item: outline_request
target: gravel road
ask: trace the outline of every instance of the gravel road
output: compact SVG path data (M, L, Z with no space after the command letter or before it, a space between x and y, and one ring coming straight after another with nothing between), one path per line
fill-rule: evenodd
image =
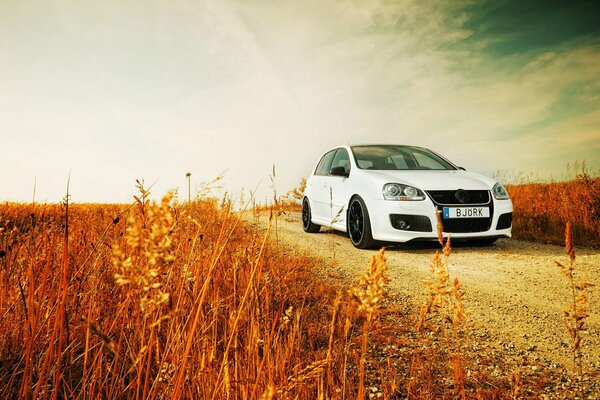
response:
M474 335L489 348L501 351L509 357L528 357L546 365L572 367L572 353L562 316L570 297L569 283L554 262L559 261L566 265L570 261L563 247L502 238L490 247L474 247L466 244L454 243L449 262L450 275L459 279L466 294L463 301ZM278 218L277 235L271 234L287 251L306 254L321 260L323 276L346 286L357 276L361 275L374 251L356 250L344 234L325 231L315 234L303 233L299 213L289 213ZM386 249L390 279L390 289L396 301L412 306L424 298L425 285L421 282L429 277L432 254L440 247L437 242L393 246ZM590 313L582 344L586 369L597 374L600 368L600 250L576 247L576 278L597 285L587 290ZM263 229L268 218L262 215L257 224Z

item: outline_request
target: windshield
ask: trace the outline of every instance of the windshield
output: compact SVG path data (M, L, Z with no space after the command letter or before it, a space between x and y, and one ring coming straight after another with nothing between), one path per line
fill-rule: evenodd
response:
M357 166L361 169L378 170L455 170L458 168L431 151L424 148L408 146L384 145L371 145L367 146L351 146Z

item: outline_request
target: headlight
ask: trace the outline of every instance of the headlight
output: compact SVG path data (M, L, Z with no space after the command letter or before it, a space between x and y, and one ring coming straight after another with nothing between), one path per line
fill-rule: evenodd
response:
M504 187L503 185L498 182L493 186L492 191L493 195L495 199L500 200L504 200L509 199L509 195L507 191Z
M385 200L408 201L418 201L426 199L424 193L420 190L411 186L401 184L393 183L389 183L383 186L383 196Z

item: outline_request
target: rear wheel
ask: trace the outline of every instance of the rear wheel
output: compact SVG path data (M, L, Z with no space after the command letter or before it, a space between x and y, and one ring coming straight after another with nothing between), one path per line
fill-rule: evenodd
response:
M367 249L374 248L378 242L373 239L369 215L367 208L363 200L358 195L351 200L348 210L347 225L348 233L352 243L356 247L360 249Z
M303 230L308 233L316 233L320 231L320 226L316 224L312 223L311 219L312 219L310 204L307 198L304 198L302 205L302 216Z

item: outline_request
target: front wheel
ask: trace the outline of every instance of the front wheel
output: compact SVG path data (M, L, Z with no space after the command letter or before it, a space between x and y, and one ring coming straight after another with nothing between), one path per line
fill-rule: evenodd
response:
M369 215L367 208L363 200L358 195L351 200L348 210L347 227L348 233L352 243L356 248L363 249L369 249L374 248L378 243L373 239Z
M302 216L303 230L308 233L316 233L320 231L320 226L316 224L312 223L311 219L312 219L310 204L307 198L304 198L302 204Z

